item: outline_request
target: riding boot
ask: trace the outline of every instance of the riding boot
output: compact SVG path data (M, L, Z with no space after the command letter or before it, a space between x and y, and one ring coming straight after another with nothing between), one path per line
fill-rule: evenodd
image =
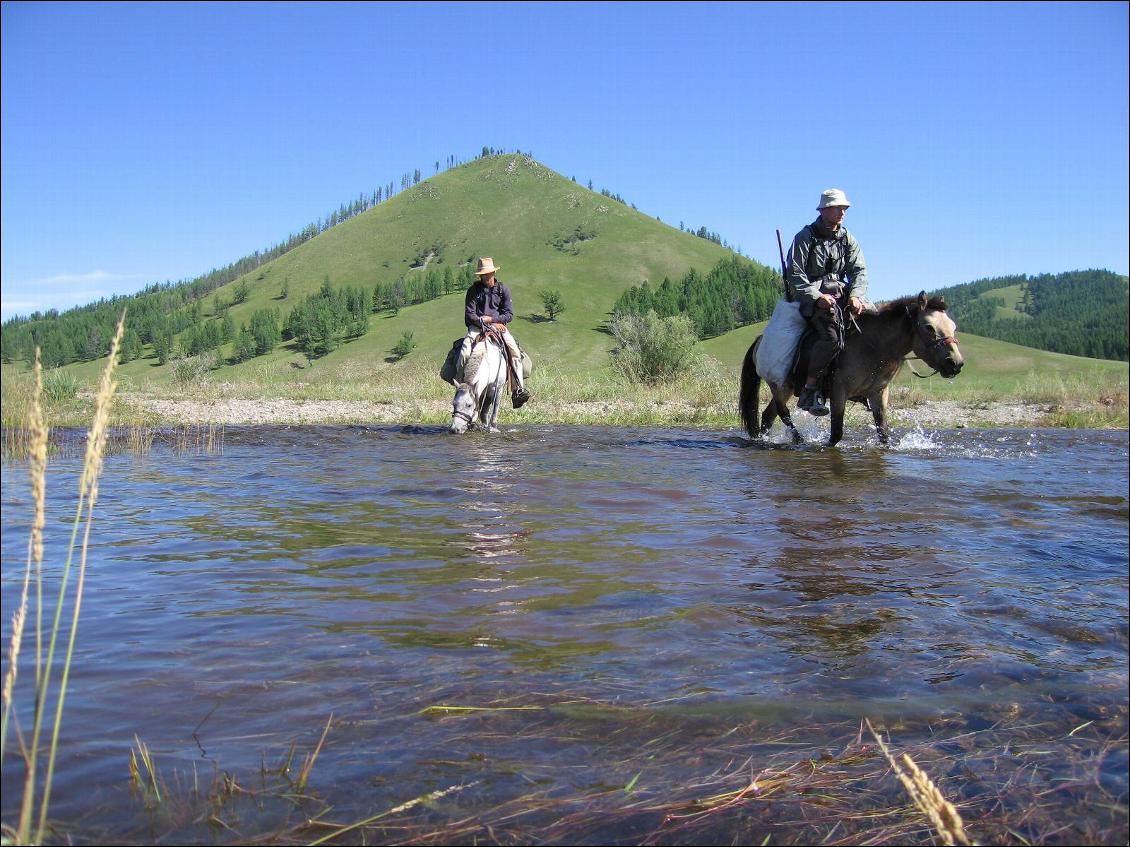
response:
M819 386L805 386L801 394L797 404L797 408L814 416L824 416L830 413L823 396L820 392Z
M524 388L524 379L522 367L522 360L516 357L511 359L511 363L514 382L514 389L512 395L513 408L519 408L527 402L531 397L530 393Z

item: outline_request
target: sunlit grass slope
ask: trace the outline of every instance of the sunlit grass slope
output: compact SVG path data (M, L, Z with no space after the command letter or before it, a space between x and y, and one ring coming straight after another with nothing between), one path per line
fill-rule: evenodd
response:
M523 154L506 154L480 159L432 177L320 235L300 247L218 290L219 297L230 302L236 285L245 280L251 292L248 301L230 309L237 327L259 308L278 308L283 318L305 296L316 291L327 277L333 286L363 286L367 289L427 270L412 266L437 247L428 269L457 268L478 256L490 255L501 268L498 276L514 293L516 318L511 328L535 359L552 359L569 368L605 367L613 341L601 328L618 296L631 285L680 278L692 267L705 271L732 252L716 244L682 231L571 181ZM383 363L403 333L411 330L418 346L407 359L442 359L452 340L463 334L462 294L452 294L435 301L372 316L369 332L326 356L312 367L355 360ZM299 379L305 358L285 344L274 353L216 371L214 378L234 382L275 363ZM171 381L171 369L148 358L123 365L120 376L142 387L158 387ZM560 289L567 309L553 322L543 320L539 290ZM71 366L83 382L93 382L99 362ZM553 245L568 239L578 227L596 236L569 244L564 250ZM204 301L206 316L211 310L212 297ZM279 300L285 282L290 295Z

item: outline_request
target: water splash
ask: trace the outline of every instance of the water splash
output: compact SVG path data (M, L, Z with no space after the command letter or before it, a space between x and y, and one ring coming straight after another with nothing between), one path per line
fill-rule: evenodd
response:
M936 433L928 432L922 428L921 424L916 424L914 428L898 437L892 445L892 449L899 451L932 451L941 449L942 445L936 440Z

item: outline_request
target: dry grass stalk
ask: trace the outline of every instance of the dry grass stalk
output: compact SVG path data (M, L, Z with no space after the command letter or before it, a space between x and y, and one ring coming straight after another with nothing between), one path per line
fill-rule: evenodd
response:
M91 529L93 524L93 514L99 491L99 479L103 464L109 426L111 402L117 385L113 378L125 324L125 313L123 312L110 348L108 361L101 378L95 400L93 419L89 434L80 485L80 501L76 519L76 529L82 507L82 492L85 491L86 505L86 520L81 549L77 584L75 588L68 645L62 671L54 725L48 757L48 764L40 813L38 842L42 842L42 837L46 829L46 821L68 679L81 610Z
M29 539L28 559L23 581L20 602L13 616L11 637L9 647L9 665L3 685L3 718L0 733L0 762L3 761L12 706L12 696L17 675L18 661L26 618L31 574L34 566L36 575L37 595L41 596L41 571L43 555L42 533L45 522L45 482L47 455L48 429L44 421L42 402L42 370L39 347L35 350L33 400L28 412L28 438L27 443L30 477L34 507L32 527ZM38 661L41 654L41 630L39 612L43 604L37 601L36 648L36 675L37 685L41 671Z
M945 845L969 845L974 844L965 831L964 824L955 806L947 800L932 781L907 754L902 754L901 766L869 721L867 721L868 728L891 767L918 809L928 818Z
M95 400L93 420L87 439L86 452L79 488L79 497L68 550L59 581L58 596L47 646L45 652L37 630L36 680L31 741L25 752L25 778L18 825L11 838L14 843L42 843L47 829L47 817L66 692L81 608L89 541L108 431L110 405L116 386L113 377L125 323L124 311L113 340ZM56 646L62 628L62 616L68 595L68 584L84 509L86 513L86 524L81 547L78 580L71 596L72 611L67 649L62 664L41 799L38 803L38 822L33 831L38 781L38 764L41 734L45 726ZM28 555L42 560L42 535L45 494L46 431L41 412L42 382L37 371L36 389L30 426L31 464L36 511ZM41 592L37 598L37 616L43 607Z
M347 833L369 825L384 818L407 811L421 804L432 802L452 794L479 785L478 781L467 784L457 784L412 799L395 807L361 821L351 824L334 828L334 831L322 837L310 842L311 847L322 844ZM311 825L316 822L310 820Z

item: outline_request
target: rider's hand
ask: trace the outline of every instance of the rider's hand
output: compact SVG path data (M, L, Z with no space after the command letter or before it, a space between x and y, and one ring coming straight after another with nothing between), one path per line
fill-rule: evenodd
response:
M480 319L483 324L488 324L493 323L494 319L488 315L483 315Z
M849 308L851 313L855 316L861 315L864 309L863 301L855 297L851 297L849 300Z
M830 310L835 303L835 298L828 294L821 294L815 302L816 307L825 310Z

